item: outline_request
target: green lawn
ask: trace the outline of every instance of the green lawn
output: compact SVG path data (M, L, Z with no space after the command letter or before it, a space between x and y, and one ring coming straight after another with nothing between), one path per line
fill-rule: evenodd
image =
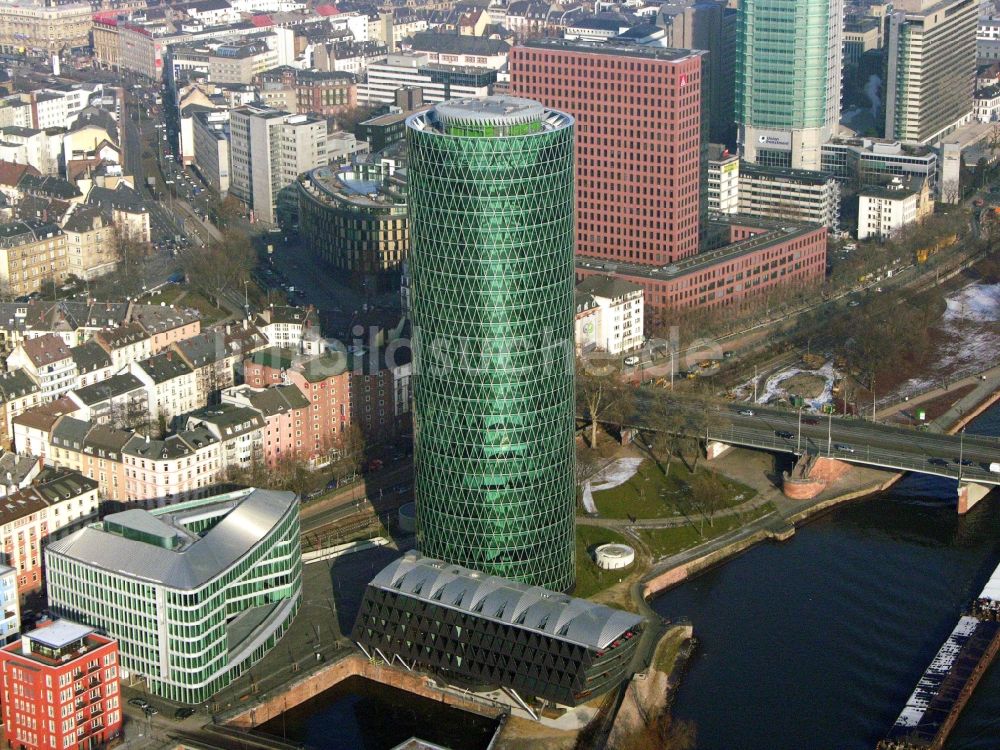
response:
M614 488L593 493L595 504L601 517L623 519L631 516L642 519L679 517L693 514L696 510L691 504L689 484L693 476L681 460L674 459L666 477L655 461L649 460L643 461L635 475L628 481ZM699 467L696 474L713 478L721 495L715 508L719 509L737 505L753 498L756 493L753 489L715 473Z
M209 325L225 317L227 313L215 306L210 302L201 294L197 292L189 291L178 303L179 307L184 307L196 309L202 313L202 326Z
M639 532L642 539L646 542L655 558L675 554L722 535L760 518L776 510L774 504L769 502L749 512L718 518L711 526L706 519L703 525L701 516L693 516L690 523L680 527L672 528L644 530Z
M632 567L617 571L604 571L597 567L592 555L593 549L601 544L612 543L630 544L628 540L615 531L603 527L578 525L576 531L576 587L573 593L576 597L587 598L617 583L622 578L631 572Z
M183 288L176 284L166 284L154 293L148 293L142 296L142 301L151 304L155 304L164 303L172 306L175 302L184 292ZM181 306L184 305L182 300Z

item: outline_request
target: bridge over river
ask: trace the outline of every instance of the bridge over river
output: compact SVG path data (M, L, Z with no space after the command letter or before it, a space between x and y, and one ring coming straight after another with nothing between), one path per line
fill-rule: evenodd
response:
M799 455L823 456L854 464L947 477L958 482L960 512L965 512L1000 483L1000 471L990 471L1000 465L1000 438L966 434L948 435L848 418L739 403L708 404L678 400L674 401L680 409L710 410L709 418L698 421L707 425L697 437L705 441L710 456L727 446L738 446ZM649 415L653 410L644 408L652 399L664 397L653 392L642 391L637 394L638 402L637 414L627 425L648 430L662 429Z

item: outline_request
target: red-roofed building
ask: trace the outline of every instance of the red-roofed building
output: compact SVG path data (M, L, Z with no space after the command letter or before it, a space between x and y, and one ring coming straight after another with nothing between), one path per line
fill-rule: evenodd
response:
M19 184L25 175L29 174L37 177L41 176L39 171L33 166L26 164L21 164L0 160L0 192L4 195L12 202L17 202L21 196L21 192L18 187Z
M272 16L267 14L252 15L251 23L258 28L275 26L275 24Z
M324 4L316 7L316 13L321 16L326 17L332 16L340 14L339 9L335 5L329 4Z

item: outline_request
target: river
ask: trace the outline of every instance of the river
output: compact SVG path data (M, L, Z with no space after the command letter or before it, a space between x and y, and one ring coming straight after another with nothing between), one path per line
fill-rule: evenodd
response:
M870 750L892 724L920 676L957 621L961 610L977 595L1000 560L1000 498L992 494L963 519L955 513L955 482L923 477L908 477L887 493L836 510L805 525L787 543L762 545L658 597L652 605L663 617L691 619L700 645L675 699L674 715L697 722L699 750L793 750L825 748ZM996 750L1000 745L1000 665L994 665L983 679L952 734L946 750ZM1000 436L1000 407L995 407L971 424L968 431Z

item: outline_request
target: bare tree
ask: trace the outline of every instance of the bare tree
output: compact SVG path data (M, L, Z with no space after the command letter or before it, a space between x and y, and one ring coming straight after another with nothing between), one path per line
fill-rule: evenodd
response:
M602 419L609 418L621 424L627 418L632 395L632 391L620 382L617 369L609 365L595 366L596 362L577 360L576 389L577 408L591 421L590 448L595 449L598 441L599 423Z
M223 235L222 240L203 247L188 247L180 255L181 264L191 286L218 304L227 293L238 289L242 283L248 279L249 275L256 263L256 255L246 234L233 230L227 230Z

